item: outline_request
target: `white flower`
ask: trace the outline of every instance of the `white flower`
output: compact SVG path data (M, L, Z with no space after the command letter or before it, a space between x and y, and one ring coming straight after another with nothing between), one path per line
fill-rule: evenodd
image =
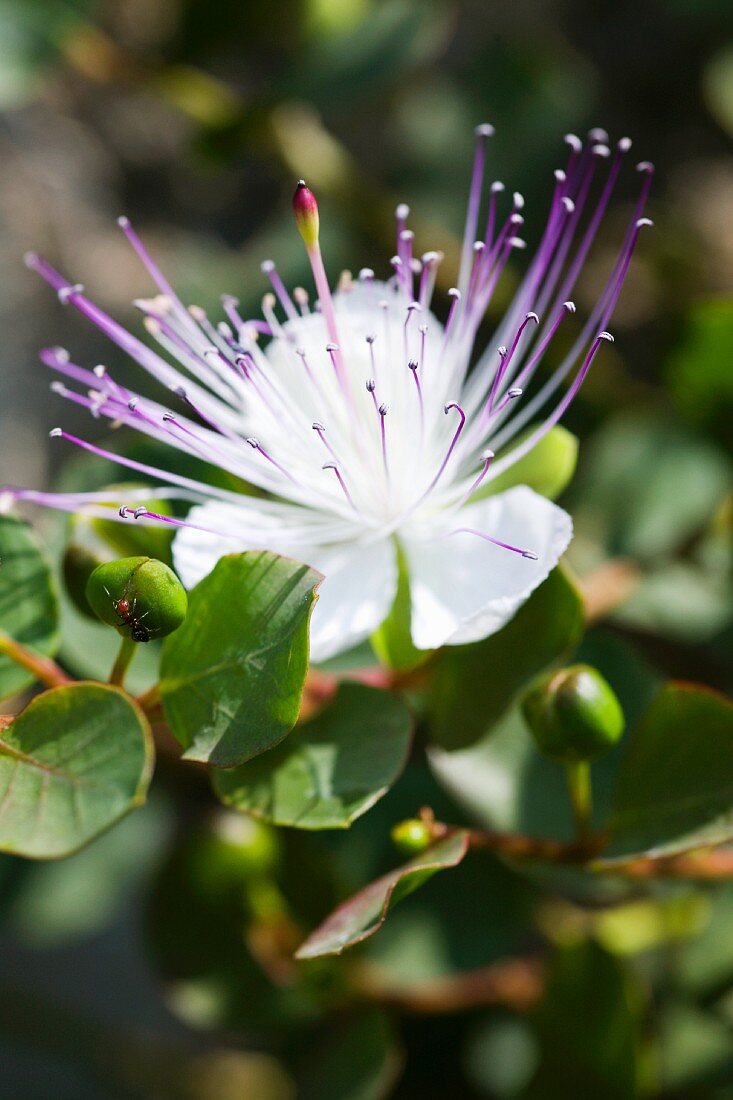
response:
M62 395L100 415L215 464L269 494L256 497L220 489L115 455L112 460L158 479L155 495L184 497L194 503L185 520L173 520L123 500L119 517L180 526L174 545L175 566L187 586L194 585L224 553L245 549L270 549L312 565L325 575L312 621L311 652L316 662L358 644L385 621L396 595L399 558L405 563L410 586L412 639L419 650L478 640L501 628L557 563L572 537L572 522L565 512L524 485L491 496L491 481L530 450L557 422L574 397L603 341L641 226L652 166L642 163L643 183L631 223L605 289L560 366L527 396L545 352L560 326L573 324L570 296L607 205L629 142L623 138L612 155L603 133L594 130L585 146L571 134L568 166L558 173L545 233L497 333L482 356L475 355L475 337L502 271L519 240L523 201L518 193L500 216L503 184L488 187L485 228L479 226L488 127L479 127L458 288L452 289L444 325L430 309L440 254L431 251L416 259L404 205L397 209L397 250L387 282L364 269L355 282L344 275L335 294L329 289L318 243L318 210L311 192L301 182L294 201L296 219L311 260L318 298L314 310L300 287L289 295L271 262L262 265L274 289L263 299L263 321L241 318L234 298L221 299L227 320L214 325L200 308L183 306L125 218L119 222L158 287L158 297L136 302L164 356L129 334L37 255L27 262L174 395L176 410L126 391L101 367L86 371L59 348L42 352L43 361L82 386L82 394L55 382ZM109 494L47 494L13 489L12 497L105 515ZM542 408L544 417L512 451L504 449ZM56 429L52 432L107 458L110 453ZM591 183L608 164L597 197L590 202ZM554 395L572 369L576 374L562 396Z

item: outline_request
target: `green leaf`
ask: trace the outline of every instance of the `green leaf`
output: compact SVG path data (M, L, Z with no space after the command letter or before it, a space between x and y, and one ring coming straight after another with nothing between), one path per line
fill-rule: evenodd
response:
M574 487L572 508L578 542L594 544L603 555L628 555L647 563L674 553L707 524L730 487L730 464L726 456L707 440L696 436L673 422L633 412L616 417L596 435L585 456L582 470Z
M480 642L460 647L446 647L439 655L428 701L431 736L442 746L452 749L466 746L476 741L505 711L521 688L535 675L576 645L581 636L583 625L583 607L579 592L562 569L556 569L501 631Z
M214 790L226 804L272 823L306 829L346 828L385 794L396 780L404 767L409 749L412 723L408 710L394 695L356 683L344 683L329 706L312 720L296 728L281 745L238 768L219 771L213 777Z
M166 719L188 758L227 768L242 763L277 744L288 734L297 720L308 663L308 625L320 576L315 570L272 553L250 552L224 556L190 594L188 615L183 626L166 640L162 653L160 690Z
M729 369L733 352L733 297L698 301L691 309L680 337L676 342L666 368L666 376L672 393L688 418L699 425L720 425L721 433L728 433L730 426L730 415L733 408L733 372Z
M578 439L564 427L557 425L544 436L531 451L504 472L481 488L472 499L477 500L506 490L516 485L526 485L546 498L554 500L562 493L572 478L577 464L578 448ZM537 425L532 425L519 435L502 454L510 453L536 430Z
M49 566L40 550L28 525L15 517L0 514L0 629L15 640L47 656L53 656L58 648L56 591ZM33 675L0 654L0 698L6 698L30 686L34 681Z
M547 992L534 1018L541 1047L540 1065L524 1096L529 1100L565 1100L569 1097L591 1097L602 1100L637 1097L641 1064L641 1049L643 996L630 969L591 940L560 949L553 960Z
M102 684L80 683L51 690L36 697L16 719L4 718L0 745L0 850L33 858L58 858L76 851L132 809L144 802L153 767L153 748L148 722L133 700L117 688Z
M297 951L296 958L307 959L328 955L336 955L374 935L381 927L391 907L421 885L437 871L457 866L466 855L469 847L469 836L465 830L457 830L407 863L383 876L340 905L306 940Z
M410 670L420 665L430 657L433 650L418 650L412 642L411 627L411 599L409 575L405 555L400 545L395 543L398 568L398 579L396 595L388 617L371 636L371 642L375 652L380 661L389 668L400 671Z
M389 1021L385 1014L372 1007L356 1017L328 1026L324 1041L310 1056L299 1073L298 1100L384 1100L391 1095L401 1072L403 1059Z
M171 809L162 798L151 797L140 809L126 817L83 849L62 860L25 863L25 872L7 918L14 934L23 944L35 949L58 948L102 933L122 907L129 903L130 895L139 889L167 852L174 824Z
M619 775L610 824L611 844L608 854L614 856L654 850L675 851L711 843L720 843L733 838L733 703L707 689L688 684L670 683L662 688L650 705L634 731Z
M483 826L508 832L522 832L530 835L569 841L574 835L563 766L540 754L518 708L512 708L483 738L464 749L448 751L436 747L430 750L429 762L440 784Z

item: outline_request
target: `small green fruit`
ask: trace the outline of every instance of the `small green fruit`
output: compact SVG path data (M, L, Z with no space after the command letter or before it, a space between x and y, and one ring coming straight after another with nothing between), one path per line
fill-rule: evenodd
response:
M391 831L391 838L396 847L406 854L413 855L424 851L431 843L433 839L429 826L423 821L419 819L409 819L396 824Z
M623 712L615 694L605 679L593 668L583 664L548 674L533 685L526 694L522 703L524 717L540 751L549 757L567 763L593 760L611 749L622 736L625 723Z
M170 568L160 561L147 557L131 557L103 564L97 567L89 578L86 588L86 598L99 619L117 629L118 633L137 642L145 642L171 634L183 623L187 612L187 596L182 584Z

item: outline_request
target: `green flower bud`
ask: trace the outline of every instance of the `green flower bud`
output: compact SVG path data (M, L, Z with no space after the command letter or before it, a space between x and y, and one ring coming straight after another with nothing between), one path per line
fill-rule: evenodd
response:
M102 621L116 628L121 635L137 642L145 642L168 635L177 629L185 619L187 611L187 596L182 584L170 568L158 560L146 557L131 557L103 564L97 567L91 575L86 586L86 597L93 610Z
M90 606L86 596L86 586L92 573L105 560L101 556L88 548L77 543L70 543L64 553L62 564L62 571L65 589L70 599L79 612L96 621L96 616Z
M429 826L423 821L419 819L409 819L396 824L391 831L391 838L396 847L406 854L415 855L425 850L431 843L433 839Z
M583 664L548 674L533 685L526 694L522 703L523 714L541 752L554 759L567 763L593 760L611 749L622 736L625 723L623 712L615 694L605 679L593 668Z

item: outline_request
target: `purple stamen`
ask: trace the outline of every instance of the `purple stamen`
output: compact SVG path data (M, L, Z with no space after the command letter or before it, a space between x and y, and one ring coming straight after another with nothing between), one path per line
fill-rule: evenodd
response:
M487 450L482 455L483 465L481 470L469 487L465 493L456 504L454 508L458 509L464 505L472 496L484 479L496 454L491 450Z
M518 554L523 558L535 561L538 561L538 556L535 552L525 549L520 548L497 539L473 528L463 527L454 530L448 533L447 537L458 534L470 534L478 537L498 547Z
M229 295L222 295L220 300L223 308L227 316L235 331L238 335L245 326L245 323L238 310L239 301L236 297Z
M401 263L401 271L404 277L404 286L407 293L412 296L413 285L412 273L414 233L411 230L405 229L399 233L398 240L398 253Z
M576 376L568 390L555 409L539 427L522 443L497 463L496 475L516 462L535 447L538 442L542 439L561 418L574 399L582 384L599 349L603 342L613 342L613 338L610 333L603 331L598 334L592 344Z
M454 409L459 413L460 421L449 446L446 454L436 474L423 494L416 503L415 508L432 492L446 468L466 422L466 414L460 405L455 402L449 402L444 407L444 413L447 415L449 411Z
M539 318L535 312L529 312L520 325L515 336L514 340L508 353L506 348L500 348L499 353L501 358L484 411L483 419L491 415L494 410L494 405L502 382L505 377L519 343L520 339L529 323L539 324Z
M337 457L330 443L327 439L325 434L326 430L324 425L318 421L314 421L311 428L316 432L319 438L333 459L336 461Z
M419 403L421 434L424 427L424 406L422 390L418 373L419 364L417 360L412 359L408 361L408 366L414 378Z
M505 185L500 181L494 181L491 185L489 195L489 203L485 233L484 238L484 242L487 250L491 250L496 221L497 203L497 195L505 190Z
M300 313L303 317L310 315L309 296L306 289L298 286L294 288L293 293L294 300L300 311Z
M368 334L365 339L369 347L370 358L372 371L375 380L378 375L374 349L374 344L376 340L376 335Z
M456 287L452 287L447 291L448 296L451 300L448 317L446 323L444 334L444 350L447 343L457 309L462 297L461 292Z
M176 387L175 394L206 424L216 432L233 442L241 444L241 436L220 422L207 415L190 397L184 387Z
M486 139L494 134L494 128L489 124L482 124L475 128L475 150L466 220L464 231L459 280L459 287L464 291L467 284L471 262L473 242L476 238L485 164Z
M442 258L442 254L435 251L425 253L422 257L422 268L418 298L421 307L425 309L429 308L434 289L437 270Z
M282 307L289 319L296 319L298 315L297 311L277 271L275 263L271 260L266 260L261 265L261 270L268 278Z
M377 412L380 418L380 425L381 447L384 470L389 483L389 470L387 452L386 432L385 421L388 410L388 406L383 403L378 406Z
M339 469L335 462L331 462L329 463L325 463L322 468L325 470L329 469L333 470L336 477L347 500L357 514L358 510L347 487Z
M289 480L297 485L296 479L278 462L270 454L260 443L255 437L247 437L246 441L252 449L258 452L282 474Z
M88 452L119 465L184 488L189 489L206 497L216 496L220 499L232 502L241 500L241 494L217 488L190 478L143 463L137 461L104 449L72 435L59 428L54 428L49 433L50 438L62 438Z

